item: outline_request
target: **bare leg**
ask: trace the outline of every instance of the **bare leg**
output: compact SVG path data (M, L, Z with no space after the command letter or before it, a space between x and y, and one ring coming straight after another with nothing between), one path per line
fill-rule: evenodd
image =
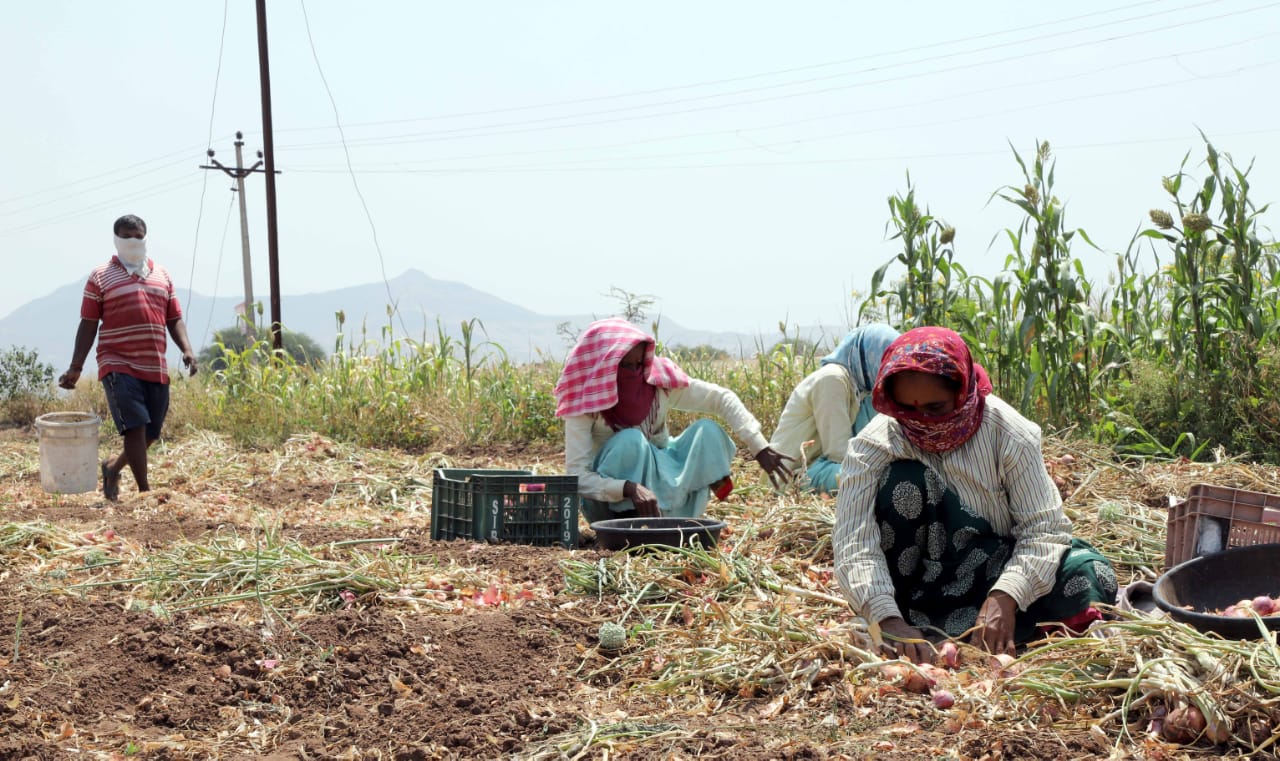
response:
M124 450L109 466L110 470L117 474L121 471L126 464L130 467L137 483L139 492L149 491L147 451L156 440L147 440L145 425L124 432Z

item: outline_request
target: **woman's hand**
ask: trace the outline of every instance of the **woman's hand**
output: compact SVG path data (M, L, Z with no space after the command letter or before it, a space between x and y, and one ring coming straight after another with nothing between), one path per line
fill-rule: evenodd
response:
M997 590L990 593L984 602L979 612L975 627L970 639L970 643L993 654L1015 655L1014 627L1017 606L1013 598L1005 592Z
M646 487L635 482L627 481L624 486L623 491L624 497L632 501L640 517L652 518L661 517L661 510L655 493Z
M775 488L782 488L793 476L791 469L786 465L786 461L794 461L794 458L780 453L767 446L757 452L754 459L769 476Z
M909 625L900 617L893 617L879 621L880 632L886 641L882 645L886 650L890 650L899 657L904 658L916 664L931 663L934 656L934 648L925 639L922 631ZM918 640L914 642L906 640Z

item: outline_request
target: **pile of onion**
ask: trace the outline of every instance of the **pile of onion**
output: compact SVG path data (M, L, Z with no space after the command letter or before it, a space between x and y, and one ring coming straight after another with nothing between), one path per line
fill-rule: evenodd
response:
M1254 612L1263 617L1280 615L1280 600L1266 595L1260 595L1251 600L1243 599L1232 605L1220 611L1214 611L1220 616L1246 618L1250 617L1250 611Z

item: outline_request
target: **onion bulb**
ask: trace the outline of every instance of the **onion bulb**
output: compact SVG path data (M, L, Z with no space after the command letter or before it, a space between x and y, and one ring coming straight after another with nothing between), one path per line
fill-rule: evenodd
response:
M950 709L954 704L954 697L950 691L943 689L933 691L932 697L935 707L942 709Z
M1193 705L1181 705L1171 711L1165 719L1162 728L1162 735L1165 740L1179 744L1190 744L1197 740L1204 731L1206 726L1206 721L1201 711Z
M928 693L933 685L933 680L926 676L914 667L902 664L892 663L881 667L881 676L901 689L906 692L921 694Z
M944 641L940 646L938 650L938 659L941 665L952 670L957 667L959 660L959 652L957 647L954 642L948 641Z

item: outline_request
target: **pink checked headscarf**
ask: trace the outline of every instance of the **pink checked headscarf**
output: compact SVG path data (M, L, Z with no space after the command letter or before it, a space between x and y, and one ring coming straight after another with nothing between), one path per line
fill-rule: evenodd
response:
M928 452L945 452L961 446L977 431L982 419L985 406L984 398L992 392L992 385L984 368L973 361L968 346L956 332L940 327L920 327L902 334L886 349L872 395L872 403L876 410L897 420L903 433L914 445ZM952 379L960 383L956 409L947 415L930 416L901 408L886 390L886 382L892 375L906 371L916 371Z
M669 359L655 356L653 339L641 329L618 317L596 321L588 326L570 352L554 391L557 401L556 416L562 417L601 412L613 409L618 403L618 372L621 359L638 343L646 343L644 361L646 382L653 387L670 389L689 386L689 378L679 366Z

